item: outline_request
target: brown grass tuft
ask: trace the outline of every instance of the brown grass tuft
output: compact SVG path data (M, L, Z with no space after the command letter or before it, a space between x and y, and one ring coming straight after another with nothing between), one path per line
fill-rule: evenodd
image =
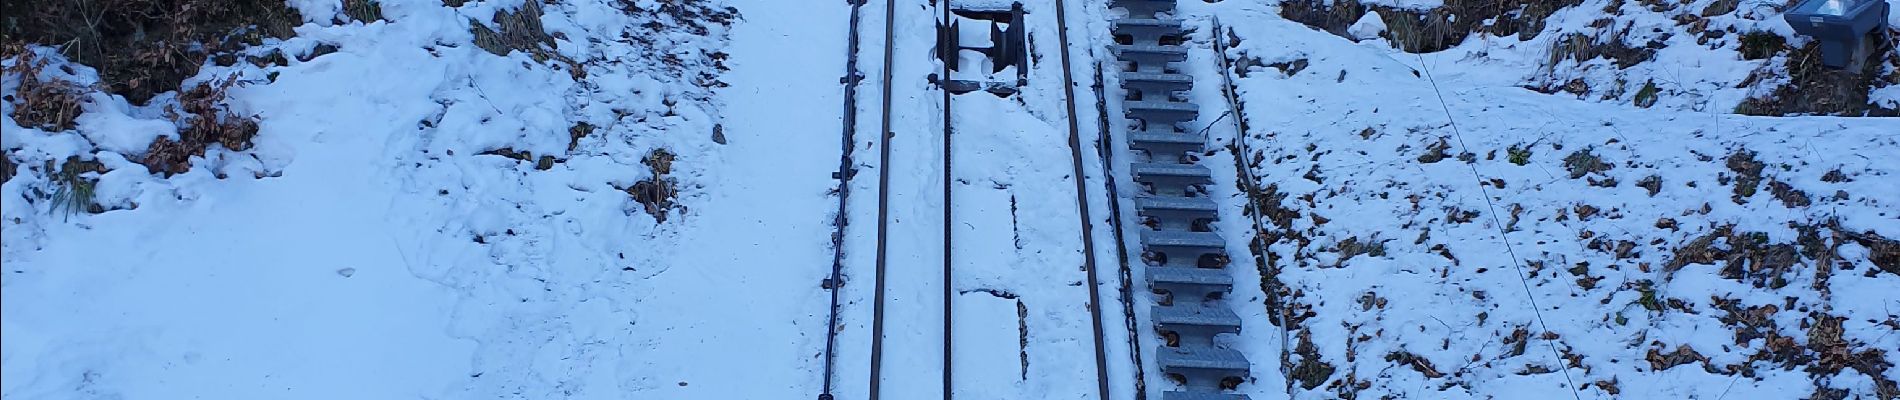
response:
M252 148L252 142L259 130L259 125L252 117L233 115L223 101L229 89L235 85L236 79L229 79L215 84L203 82L179 95L180 109L167 109L167 115L181 126L177 140L167 137L161 137L151 143L142 162L152 173L161 173L168 176L190 170L190 158L204 156L208 145L217 144L231 151L243 151Z
M15 103L13 118L20 126L48 131L64 131L74 129L77 116L81 113L82 89L70 82L57 80L45 81L38 77L48 62L40 59L30 52L21 52L17 64L5 72L20 75L21 82L9 99Z

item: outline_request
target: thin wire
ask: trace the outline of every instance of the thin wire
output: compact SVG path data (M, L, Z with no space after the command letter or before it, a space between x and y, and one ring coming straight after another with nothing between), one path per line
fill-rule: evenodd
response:
M1541 312L1541 307L1538 303L1523 272L1522 264L1515 253L1514 247L1508 237L1508 233L1498 216L1498 211L1483 182L1482 176L1477 169L1475 163L1466 163L1473 175L1489 208L1489 213L1500 233L1500 237L1513 261L1514 268L1540 327L1544 332L1551 332ZM1415 54L1424 73L1431 85L1452 128L1461 147L1461 153L1469 153L1469 148L1462 137L1462 133L1431 72L1420 54ZM1554 341L1547 340L1546 342L1572 391L1573 398L1581 400L1580 392L1570 375L1569 367L1562 357Z
M1222 90L1229 109L1220 118L1233 117L1234 139L1237 152L1234 156L1237 171L1246 187L1249 196L1245 210L1250 218L1254 232L1249 242L1258 248L1254 252L1256 268L1265 267L1272 271L1262 270L1261 274L1273 273L1275 279L1267 280L1262 289L1270 304L1271 312L1275 313L1279 328L1279 360L1283 376L1291 376L1285 366L1290 365L1289 338L1292 322L1287 314L1285 299L1281 296L1283 285L1278 278L1279 268L1268 264L1270 243L1265 242L1266 229L1262 217L1263 212L1255 200L1261 198L1258 182L1246 160L1254 154L1247 144L1248 129L1230 72L1232 63L1226 55L1227 45L1223 39L1231 32L1222 26L1216 15L1211 21L1213 25L1213 41L1220 65L1223 84ZM1293 393L1293 379L1287 379L1285 389L1290 397ZM1209 127L1202 130L1203 135L1214 124L1210 123Z

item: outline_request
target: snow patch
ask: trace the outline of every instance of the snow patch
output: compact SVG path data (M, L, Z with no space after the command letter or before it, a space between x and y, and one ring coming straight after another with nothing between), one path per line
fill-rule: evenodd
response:
M1367 40L1376 39L1387 30L1386 24L1377 12L1368 11L1359 19L1348 28L1348 33L1354 38L1360 40Z

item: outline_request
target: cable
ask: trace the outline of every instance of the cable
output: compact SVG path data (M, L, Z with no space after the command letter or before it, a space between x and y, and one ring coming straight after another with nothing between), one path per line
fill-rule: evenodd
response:
M1500 233L1500 237L1513 261L1514 268L1540 327L1544 332L1551 332L1541 312L1541 307L1538 303L1523 272L1522 264L1515 253L1514 247L1508 237L1508 232L1498 216L1498 211L1483 182L1482 176L1477 169L1475 163L1468 162L1467 165L1476 180L1489 209L1489 213ZM1469 153L1469 149L1464 140L1455 118L1451 112L1429 68L1420 54L1415 54L1426 77L1430 83L1459 142L1462 153ZM1562 369L1566 381L1570 386L1574 399L1581 400L1580 392L1571 377L1568 365L1564 361L1554 341L1546 341L1556 361Z
M1227 31L1223 29L1217 16L1212 19L1215 50L1220 64L1224 95L1230 109L1202 130L1203 134L1222 118L1234 117L1235 141L1238 152L1235 156L1236 168L1249 193L1249 198L1246 206L1255 232L1250 241L1256 248L1254 254L1257 267L1268 266L1266 258L1269 244L1264 241L1265 225L1261 218L1264 211L1259 209L1254 199L1261 198L1258 182L1245 161L1252 153L1247 144L1247 127L1232 79L1228 71L1232 71L1223 38ZM1291 320L1286 313L1285 301L1280 295L1282 291L1277 276L1261 289L1269 300L1269 310L1279 314L1279 358L1282 374L1290 377L1290 372L1285 369L1290 364L1289 343ZM1293 389L1293 379L1287 379L1286 391L1291 397ZM1270 271L1262 270L1263 277Z

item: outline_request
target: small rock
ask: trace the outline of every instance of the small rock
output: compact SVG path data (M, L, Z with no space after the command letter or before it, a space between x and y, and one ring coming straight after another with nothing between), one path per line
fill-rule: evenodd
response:
M727 144L727 140L723 132L723 124L716 124L713 128L712 139L715 143L723 145Z

